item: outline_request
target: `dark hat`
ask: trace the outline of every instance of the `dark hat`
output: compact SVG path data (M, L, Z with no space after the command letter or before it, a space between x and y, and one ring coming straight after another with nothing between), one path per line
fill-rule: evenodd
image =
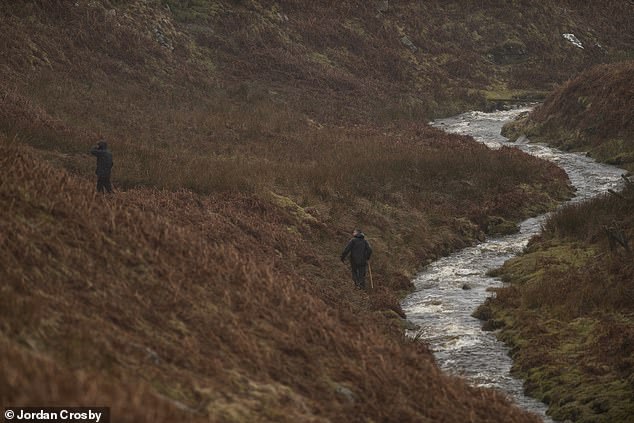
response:
M100 140L97 144L98 147L102 149L106 149L107 147L107 142L104 140Z

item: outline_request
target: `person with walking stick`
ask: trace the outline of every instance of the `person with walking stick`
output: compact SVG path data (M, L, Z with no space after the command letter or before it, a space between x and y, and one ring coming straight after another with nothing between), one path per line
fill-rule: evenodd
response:
M352 238L348 243L342 253L340 258L342 262L345 262L346 257L350 254L350 260L352 277L356 287L365 290L367 289L365 279L366 274L369 264L369 260L372 254L372 249L361 230L357 228L352 232Z

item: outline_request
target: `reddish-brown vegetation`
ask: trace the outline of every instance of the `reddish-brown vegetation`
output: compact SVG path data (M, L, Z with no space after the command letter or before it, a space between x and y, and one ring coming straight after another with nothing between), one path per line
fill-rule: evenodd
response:
M2 287L2 365L0 394L3 404L101 403L111 405L117 421L163 421L185 413L192 419L296 421L346 420L453 421L534 421L511 407L496 393L469 388L461 381L443 376L424 347L389 334L385 319L354 303L355 294L342 284L321 284L302 275L307 272L294 266L320 266L320 259L306 242L286 229L295 219L288 210L239 195L203 197L184 191L132 190L112 196L95 195L92 185L33 158L34 152L2 141L0 158L4 175L0 187L2 207L0 251ZM143 415L138 408L151 409L153 414ZM187 406L189 413L176 410Z
M508 132L517 135L523 133L533 140L546 142L566 149L585 150L599 160L634 170L634 90L632 82L634 78L634 61L616 64L597 66L583 73L565 84L548 97L543 105L539 106L526 118L509 126Z
M634 183L630 183L621 194L604 196L584 203L563 208L546 222L543 234L532 242L526 254L505 264L501 274L513 284L498 291L496 297L485 306L494 309L493 318L506 324L500 335L512 345L517 372L525 378L528 390L549 404L553 417L561 420L572 419L601 422L628 422L634 411L634 345L631 340L634 333L634 263L632 249L634 234ZM625 242L626 248L615 238Z
M0 302L0 396L3 404L110 404L118 421L139 421L202 420L337 421L534 421L493 392L473 389L440 373L425 347L403 339L397 319L385 319L399 312L397 292L409 287L409 277L421 263L482 238L491 218L514 219L547 207L566 192L564 173L556 168L509 149L491 151L465 137L447 136L420 123L425 117L482 104L484 93L517 84L519 88L543 89L589 63L612 59L627 46L611 23L629 21L617 1L591 23L614 50L606 57L568 49L558 34L545 35L554 5L531 8L523 1L503 8L541 18L532 30L531 59L520 66L492 66L485 54L505 36L489 28L527 29L519 20L499 21L502 2L481 2L481 11L468 2L391 3L388 13L379 14L370 2L335 2L197 1L14 1L0 4L0 124L2 176L0 180ZM376 250L373 269L377 289L368 295L353 291L347 269L336 260L351 228L361 224ZM91 183L94 161L84 154L100 134L107 138L115 155L114 183L120 190L112 197L95 196ZM520 68L541 69L538 50L569 59L531 86L529 75L508 80ZM557 14L577 23L588 5ZM414 53L400 41L405 34L420 48ZM141 414L149 407L157 414Z

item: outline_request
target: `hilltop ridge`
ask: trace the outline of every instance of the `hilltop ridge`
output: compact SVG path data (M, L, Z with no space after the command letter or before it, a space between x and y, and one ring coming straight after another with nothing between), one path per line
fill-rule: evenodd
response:
M613 0L599 4L566 1L533 3L492 1L474 3L467 1L413 3L360 1L299 4L291 1L156 1L145 2L77 1L69 8L58 2L14 2L2 6L6 12L2 22L7 36L3 47L6 63L2 73L20 81L26 73L66 72L64 79L77 80L75 96L83 91L81 82L92 80L92 90L115 80L158 90L178 89L193 95L192 90L216 88L212 96L225 103L249 101L272 102L283 109L296 109L320 121L344 118L347 122L369 119L381 121L427 117L482 105L485 99L510 99L544 92L594 64L622 59L632 52L632 4L624 0ZM569 32L582 43L582 49L562 36Z

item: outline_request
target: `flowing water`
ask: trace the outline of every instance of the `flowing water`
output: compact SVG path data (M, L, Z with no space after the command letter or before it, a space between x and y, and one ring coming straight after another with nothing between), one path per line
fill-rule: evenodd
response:
M505 393L521 407L538 414L547 422L552 422L545 414L546 406L540 402L524 395L521 381L512 377L510 371L512 363L506 346L497 340L494 333L481 331L481 322L470 315L491 293L486 288L503 286L502 282L498 279L485 276L488 270L498 268L507 260L521 252L531 237L539 232L546 215L524 221L518 234L491 239L438 260L423 269L414 280L416 290L404 300L402 306L410 321L420 326L421 337L431 346L439 366L449 373L463 376L474 385L495 388ZM620 176L624 171L615 167L600 164L579 153L567 153L539 144L530 144L524 139L512 144L500 134L502 125L528 108L490 113L470 112L454 117L435 121L431 124L452 133L468 135L494 149L506 145L518 148L530 154L554 162L565 170L576 190L576 197L570 201L580 201L620 187ZM466 285L471 289L462 289Z

